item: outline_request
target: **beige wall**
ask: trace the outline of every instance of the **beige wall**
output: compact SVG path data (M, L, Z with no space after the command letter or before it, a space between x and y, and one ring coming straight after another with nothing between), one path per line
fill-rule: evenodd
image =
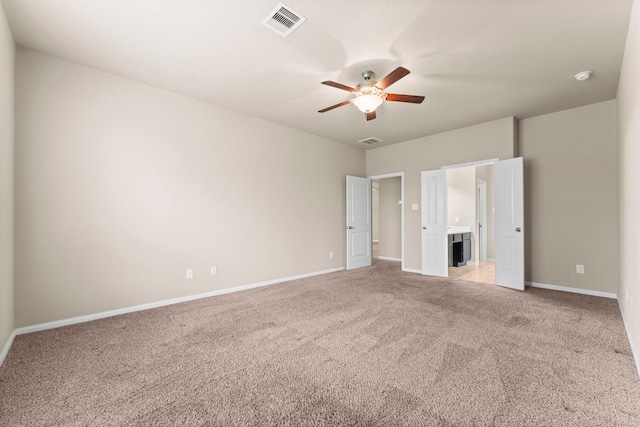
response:
M15 51L13 39L8 26L2 5L0 2L0 353L14 330L14 326L13 239L13 186L14 118L14 55Z
M616 107L614 100L519 121L519 153L524 159L525 177L525 230L526 276L528 281L616 294L617 288L617 210ZM576 264L584 264L585 274L576 274Z
M41 54L18 48L16 60L16 206L15 249L16 301L16 326L28 325L345 266L345 174L365 176L364 151ZM186 268L195 269L195 279L185 280ZM217 266L218 276L209 275L210 266Z
M398 202L402 200L401 189L401 177L392 177L379 180L379 256L387 258L401 259L402 255L401 240L401 215L402 207Z
M634 0L618 91L617 104L618 109L617 122L619 178L619 258L618 267L619 275L618 296L634 350L637 366L640 373L640 268L640 227L638 223L640 218L640 86L638 79L640 73L640 0Z
M475 167L465 167L463 168L454 168L446 170L447 180L448 226L467 226L471 227L473 233L475 233L476 211L476 204L475 189L476 185L475 172Z
M514 147L514 119L510 117L439 134L424 137L402 143L366 151L367 165L367 175L372 176L390 173L404 172L405 200L405 269L414 270L421 270L421 219L419 210L412 210L412 204L420 204L420 175L421 171L438 169L443 166L496 158L512 158Z

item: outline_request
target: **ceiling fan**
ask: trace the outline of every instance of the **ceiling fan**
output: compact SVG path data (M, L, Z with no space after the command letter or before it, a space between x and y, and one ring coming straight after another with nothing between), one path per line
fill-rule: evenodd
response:
M354 93L357 97L317 111L323 113L344 105L351 103L355 104L361 111L365 113L366 120L371 120L376 118L375 109L385 101L404 102L420 104L424 100L425 96L395 94L383 92L385 89L411 72L405 68L399 67L379 81L373 80L374 71L366 70L360 73L365 80L354 87L350 87L336 82L328 81L322 81L323 84Z

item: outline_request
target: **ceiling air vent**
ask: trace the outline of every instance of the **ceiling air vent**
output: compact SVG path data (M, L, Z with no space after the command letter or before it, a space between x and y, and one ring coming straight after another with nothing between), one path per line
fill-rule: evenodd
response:
M270 29L285 37L286 37L297 28L305 21L305 18L287 6L280 2L262 23Z
M371 145L383 142L383 140L374 137L370 137L357 141L359 142L367 145Z

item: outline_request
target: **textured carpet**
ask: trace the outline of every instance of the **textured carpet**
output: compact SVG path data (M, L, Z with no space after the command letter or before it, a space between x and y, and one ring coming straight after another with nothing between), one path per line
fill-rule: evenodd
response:
M640 426L640 387L616 300L536 289L519 292L484 284L424 277L399 271L398 263L378 261L372 267L320 276L86 323L17 337L0 371L0 426L74 425L184 425L245 426L249 425L442 426L462 425L493 426Z

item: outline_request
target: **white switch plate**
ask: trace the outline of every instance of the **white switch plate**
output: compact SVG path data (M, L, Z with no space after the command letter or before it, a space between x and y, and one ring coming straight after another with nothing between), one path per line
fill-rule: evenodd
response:
M188 279L192 279L194 277L194 273L193 269L187 269L186 272L186 278Z
M584 265L576 265L576 272L580 274L584 274Z
M455 217L454 221L456 222L454 223L458 223L460 221L459 217Z
M411 207L412 210L417 211L418 209L418 204L412 204Z
M329 258L332 259L333 259L334 254L332 250L329 254Z
M217 267L213 266L215 267L211 267L210 272L211 275L217 275Z

